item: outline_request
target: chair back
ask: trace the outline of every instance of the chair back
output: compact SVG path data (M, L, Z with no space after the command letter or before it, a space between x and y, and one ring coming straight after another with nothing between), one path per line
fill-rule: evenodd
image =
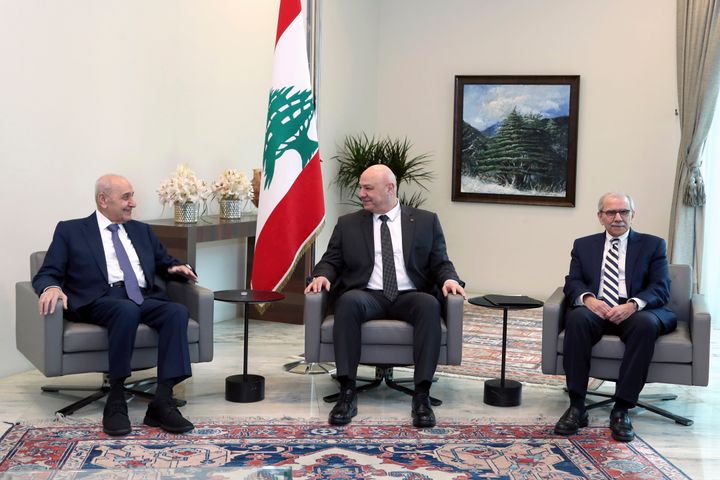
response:
M33 252L30 256L30 279L32 280L35 276L41 267L44 261L46 255L46 251L39 251Z
M692 295L692 267L688 265L678 264L669 264L670 290L670 296L668 306L677 316L679 322L687 322L690 317L690 307Z

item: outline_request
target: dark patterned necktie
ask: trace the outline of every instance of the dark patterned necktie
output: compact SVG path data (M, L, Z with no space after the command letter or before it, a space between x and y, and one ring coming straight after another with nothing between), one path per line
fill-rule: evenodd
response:
M617 306L619 298L619 239L614 237L611 241L611 247L609 248L605 258L605 264L603 272L602 287L602 297L605 302L612 307Z
M126 251L120 240L118 233L119 225L115 224L111 224L107 228L111 231L112 241L118 261L124 277L124 283L127 294L130 299L139 305L143 303L144 299L140 289L138 281Z
M389 218L387 215L380 215L380 219L382 223L380 228L381 238L381 250L383 269L383 294L388 300L393 301L398 297L398 290L396 273L394 261L394 255L391 236L387 222Z

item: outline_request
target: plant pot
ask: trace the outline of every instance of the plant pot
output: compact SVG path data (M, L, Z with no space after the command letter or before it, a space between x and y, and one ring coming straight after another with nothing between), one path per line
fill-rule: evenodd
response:
M198 220L198 203L185 202L187 203L175 204L174 207L174 221L177 223L196 223Z
M222 219L237 219L241 218L244 204L244 200L234 199L219 199L219 217Z

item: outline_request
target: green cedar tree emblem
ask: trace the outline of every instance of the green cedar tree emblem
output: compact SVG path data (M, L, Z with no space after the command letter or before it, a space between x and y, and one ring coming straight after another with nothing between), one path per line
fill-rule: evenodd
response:
M269 106L263 160L263 165L265 176L264 189L272 183L276 161L288 150L296 150L301 157L303 169L307 164L318 147L318 142L309 138L308 133L309 125L314 113L314 100L311 90L293 90L292 86L270 91Z

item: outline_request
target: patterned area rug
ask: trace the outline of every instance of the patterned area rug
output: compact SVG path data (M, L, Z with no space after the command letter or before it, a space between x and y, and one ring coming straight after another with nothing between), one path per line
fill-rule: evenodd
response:
M464 313L462 366L439 366L437 372L456 376L476 378L499 378L501 369L503 315L501 310L492 309L476 306L466 303ZM508 316L506 359L506 378L526 383L565 386L564 376L544 375L541 370L542 308L509 311Z
M453 480L468 479L688 479L685 475L641 439L625 444L612 441L607 427L592 426L582 429L581 434L567 438L553 435L550 425L487 424L475 421L441 423L436 428L423 430L377 422L361 421L342 428L333 428L324 423L284 420L257 420L240 424L199 424L191 434L182 436L167 434L156 428L137 426L128 437L112 438L103 434L99 426L63 425L44 427L14 425L0 440L0 473L12 478L74 479L81 478L204 478L217 480L227 478L357 479ZM274 466L275 472L248 473L264 466ZM282 469L292 472L282 477Z

